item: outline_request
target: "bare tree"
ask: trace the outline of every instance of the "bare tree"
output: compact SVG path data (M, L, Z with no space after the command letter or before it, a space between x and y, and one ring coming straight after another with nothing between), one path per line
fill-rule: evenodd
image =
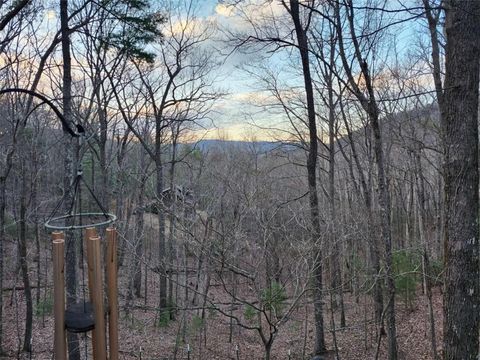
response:
M154 163L156 176L155 189L158 212L158 269L160 277L159 298L159 308L162 315L167 308L167 290L165 216L163 209L164 171L165 161L164 156L167 131L173 122L200 118L209 112L211 101L219 97L218 93L211 89L213 79L207 78L213 64L210 61L211 55L201 47L212 35L212 27L196 28L191 27L195 17L195 10L191 3L185 7L186 13L181 14L180 9L170 3L170 19L165 31L166 40L160 46L160 60L153 66L149 68L143 64L137 63L138 72L143 86L142 90L152 110L155 126L153 133L154 142L152 146L144 136L124 117L127 125L140 142Z
M74 123L73 119L72 104L72 85L70 40L71 32L69 28L69 0L60 0L60 11L62 55L63 65L63 80L62 84L63 106L63 116L70 125ZM75 240L75 236L72 231L67 231L66 236L66 275L67 297L67 306L71 306L77 302L77 275L76 271L77 253L77 248ZM72 138L67 134L65 134L63 144L65 157L64 158L64 174L63 183L66 194L64 212L65 214L71 208L74 200L73 193L70 189L74 179L74 167L76 155L76 145ZM67 336L69 358L75 360L79 360L80 358L78 337L74 334L69 332Z
M445 333L444 337L445 359L474 359L478 352L479 315L477 310L479 306L479 258L478 239L479 235L478 218L479 201L478 194L479 179L478 160L478 123L480 46L478 40L480 33L480 3L473 1L447 1L445 25L446 36L445 77L442 103L440 107L442 123L442 137L444 149L445 213L445 295L444 299L445 309Z
M373 132L373 143L377 170L378 188L378 196L381 220L381 232L385 247L385 260L386 282L388 294L388 299L385 312L387 321L388 351L390 360L397 360L397 346L395 316L395 286L392 265L392 241L390 213L391 209L390 197L385 170L385 157L380 122L380 113L376 96L371 65L369 66L368 52L371 48L364 49L360 44L360 39L357 34L355 19L356 10L351 1L347 1L342 4L335 3L335 18L338 37L338 47L343 67L348 80L349 89L358 100L368 116L369 122ZM342 24L347 23L347 34L351 40L350 44L353 54L353 58L361 73L362 88L355 77L350 60L347 55L344 31Z

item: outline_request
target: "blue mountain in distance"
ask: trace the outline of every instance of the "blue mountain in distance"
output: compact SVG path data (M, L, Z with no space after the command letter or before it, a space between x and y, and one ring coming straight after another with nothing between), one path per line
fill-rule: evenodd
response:
M255 142L235 140L206 139L205 140L201 140L195 143L189 143L188 145L196 148L202 151L208 151L216 149L219 150L231 148L234 149L255 151L259 153L265 153L273 151L292 151L299 148L295 143L291 143L276 141L255 141Z

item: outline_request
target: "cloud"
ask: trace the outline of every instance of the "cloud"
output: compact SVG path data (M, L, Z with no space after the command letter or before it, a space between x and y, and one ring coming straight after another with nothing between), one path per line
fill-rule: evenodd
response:
M52 9L53 10L48 10L46 13L46 17L48 20L52 20L57 18L57 16L56 11Z
M221 126L215 128L207 129L194 130L188 133L188 137L190 141L197 141L201 139L205 140L210 139L219 139L233 141L273 141L281 139L281 136L276 136L273 131L267 129L263 129L246 122L229 125ZM285 135L282 139L286 139Z
M226 17L231 17L235 15L235 11L233 7L234 6L229 6L222 4L218 4L215 8L216 15L217 14Z
M213 19L205 18L192 18L186 19L177 19L171 22L170 27L164 30L166 37L180 36L183 34L187 36L200 37L207 39L211 36L214 24Z

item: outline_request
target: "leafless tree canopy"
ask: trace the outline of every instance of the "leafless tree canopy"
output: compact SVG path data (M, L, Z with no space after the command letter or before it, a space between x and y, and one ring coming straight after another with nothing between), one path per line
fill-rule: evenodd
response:
M457 0L247 0L243 1L155 0L0 0L0 299L0 357L51 359L54 351L52 245L45 223L53 219L65 226L65 298L67 308L90 297L83 232L71 226L99 222L105 212L116 218L119 244L118 259L120 358L125 359L470 359L479 358L479 183L478 138L480 51L480 1ZM67 333L69 360L92 359L94 351L90 335Z

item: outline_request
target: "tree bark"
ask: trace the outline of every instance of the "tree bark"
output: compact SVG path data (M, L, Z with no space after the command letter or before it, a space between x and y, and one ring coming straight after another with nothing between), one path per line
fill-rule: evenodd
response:
M0 179L0 289L3 289L4 260L4 244L6 239L5 236L5 220L6 198L6 176L1 176ZM0 355L4 353L3 350L3 296L0 296Z
M391 209L390 198L384 166L384 159L383 144L379 122L378 109L375 102L370 101L369 104L369 116L374 135L374 149L377 168L379 201L381 220L381 229L382 237L384 241L385 249L386 284L389 300L388 298L387 307L385 311L387 323L388 351L390 360L397 360L396 320L395 322L395 284L393 276L392 248L391 229L391 222L390 215Z
M15 2L14 6L12 6L10 10L0 21L0 31L3 31L5 27L9 24L9 22L19 14L23 8L25 8L30 2L30 0L22 0Z
M478 355L479 339L479 251L478 237L479 233L478 222L479 198L478 191L479 181L478 158L478 129L480 37L480 1L457 1L453 0L446 2L446 17L445 26L446 36L445 75L443 103L441 110L441 126L444 148L445 232L445 276L444 311L445 317L444 332L445 359L476 359Z
M18 247L19 245L20 265L22 274L22 278L24 286L24 292L26 304L25 325L25 329L23 351L30 352L32 351L31 347L33 312L32 294L28 269L27 251L26 226L27 198L27 190L25 166L25 162L23 160L20 165L22 168L21 172L22 176L21 192L20 197L20 230Z
M339 47L341 59L352 91L360 103L364 111L366 112L373 135L373 149L375 156L375 162L377 171L378 191L378 201L381 224L381 233L385 248L385 262L386 284L388 300L385 311L385 315L387 322L388 354L389 360L396 360L398 355L397 348L395 314L395 284L393 276L392 259L391 210L390 197L387 180L387 175L385 169L385 155L383 147L383 140L380 125L380 114L377 101L375 95L374 83L367 60L362 53L363 49L359 42L361 38L357 37L355 25L355 9L352 0L348 0L345 9L355 59L359 66L365 84L365 90L360 88L352 71L351 64L345 53L345 48L340 10L340 6L336 4L336 15Z
M379 329L380 334L384 334L383 321L382 323L383 303L383 287L380 278L381 267L380 264L380 253L377 236L375 230L372 199L372 191L369 185L371 181L370 178L367 180L360 160L358 154L354 138L344 112L342 102L340 102L345 127L350 144L353 159L357 169L361 188L363 192L367 218L366 223L366 232L368 240L369 256L372 263L370 267L370 274L374 282L373 289L374 311L376 325ZM368 171L369 177L370 175L370 171Z
M162 315L167 308L167 286L166 263L165 264L166 256L165 231L165 217L163 200L162 196L163 190L163 164L161 158L160 143L160 139L157 140L158 148L156 155L155 163L156 169L156 192L158 204L158 215L157 213L158 221L158 256L160 276L159 291L159 310Z
M60 0L60 16L62 40L63 80L63 113L64 117L69 124L73 124L72 99L71 91L72 87L71 65L70 44L70 32L68 22L68 0ZM67 307L76 302L76 285L77 281L76 270L76 266L77 258L76 254L77 248L74 235L72 231L65 231L66 255L66 260L65 264L66 272ZM64 192L70 189L74 176L74 171L73 166L75 153L72 138L64 131L63 141L64 149ZM67 333L69 360L80 360L79 344L77 335L71 333ZM73 202L73 195L71 192L65 199L64 213L66 213Z
M174 126L172 126L172 152L169 173L170 190L172 195L172 204L169 215L169 234L167 260L169 273L168 273L167 296L167 303L170 313L170 317L173 321L175 315L173 295L174 293L174 285L172 276L172 272L176 248L176 227L177 205L175 179L175 168L176 162L177 142L179 133L175 133ZM196 298L197 292L194 292L192 303L194 303Z
M144 172L141 177L139 187L138 194L137 211L135 217L135 253L133 261L134 263L133 269L134 273L133 278L133 288L135 292L135 296L140 297L141 295L142 269L142 262L144 250L144 210L145 186L148 179L148 167L145 163L146 154L141 150L141 168Z
M328 116L329 142L328 150L329 154L329 168L328 172L329 176L329 188L330 226L331 239L330 243L332 247L332 287L334 295L331 302L334 308L340 306L340 326L344 328L346 324L344 306L342 272L339 259L340 255L339 247L337 241L337 225L335 181L335 141L336 133L335 110L332 75L331 70L326 77L328 90L328 106L329 112ZM330 62L333 63L334 59L334 49L331 49L330 56Z
M307 33L300 21L299 0L290 0L290 14L294 23L299 52L301 57L308 117L309 145L307 164L309 199L311 223L311 237L312 245L315 249L313 264L315 320L316 333L314 349L315 354L323 354L326 350L324 330L323 307L322 291L323 287L322 260L322 253L320 245L320 237L321 231L316 176L318 148L315 107L312 81L310 69Z
M429 327L431 343L432 353L434 360L438 360L435 329L435 320L432 299L432 284L430 272L430 263L426 237L426 231L425 226L427 222L427 217L425 205L425 189L423 172L420 154L420 148L415 153L415 170L417 190L417 196L419 211L419 233L422 246L422 258L425 294L427 302L430 325Z

